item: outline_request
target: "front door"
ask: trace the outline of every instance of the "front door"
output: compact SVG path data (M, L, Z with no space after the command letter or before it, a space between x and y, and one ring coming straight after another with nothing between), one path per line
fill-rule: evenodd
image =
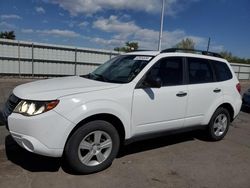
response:
M183 59L180 57L171 57L167 58L160 59L156 64L154 64L144 77L145 81L143 81L141 85L146 81L147 77L155 78L158 77L162 80L162 85L160 88L144 87L135 88L134 93L133 99L132 114L132 129L134 135L149 133L154 132L165 130L175 129L183 126L185 116L187 100L187 86L183 85L184 81L183 75Z

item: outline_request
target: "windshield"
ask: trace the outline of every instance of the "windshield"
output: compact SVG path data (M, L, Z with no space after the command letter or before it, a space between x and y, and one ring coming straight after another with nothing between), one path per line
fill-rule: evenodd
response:
M87 78L106 82L117 83L127 83L133 80L140 72L149 62L152 58L152 56L148 56L128 55L121 55L112 59L101 65L94 71L86 76Z

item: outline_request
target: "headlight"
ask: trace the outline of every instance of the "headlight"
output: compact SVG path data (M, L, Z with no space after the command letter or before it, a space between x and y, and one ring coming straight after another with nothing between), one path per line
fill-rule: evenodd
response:
M40 114L50 110L56 107L59 102L59 100L47 101L30 101L22 100L16 107L14 110L15 113L19 113L28 116L32 116Z

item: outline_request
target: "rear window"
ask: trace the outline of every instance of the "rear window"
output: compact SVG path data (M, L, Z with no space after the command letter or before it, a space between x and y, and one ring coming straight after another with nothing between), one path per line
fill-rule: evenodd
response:
M209 60L197 58L188 58L188 62L189 78L189 83L192 84L206 83L213 82L213 72L211 67L208 61Z
M219 61L211 61L214 67L216 76L216 80L219 81L223 81L230 80L232 78L232 74L227 64Z

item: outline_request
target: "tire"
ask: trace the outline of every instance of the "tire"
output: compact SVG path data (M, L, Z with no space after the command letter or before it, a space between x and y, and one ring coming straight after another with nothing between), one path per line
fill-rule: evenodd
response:
M225 134L226 135L229 128L230 122L230 116L228 110L224 108L221 107L216 110L211 118L211 119L208 125L208 136L211 141L218 141L224 138Z
M64 152L64 158L71 170L78 173L83 174L88 174L100 171L105 169L110 166L117 155L118 151L119 151L120 141L119 135L117 131L113 125L108 122L101 120L96 120L85 124L82 126L73 133L66 144Z

